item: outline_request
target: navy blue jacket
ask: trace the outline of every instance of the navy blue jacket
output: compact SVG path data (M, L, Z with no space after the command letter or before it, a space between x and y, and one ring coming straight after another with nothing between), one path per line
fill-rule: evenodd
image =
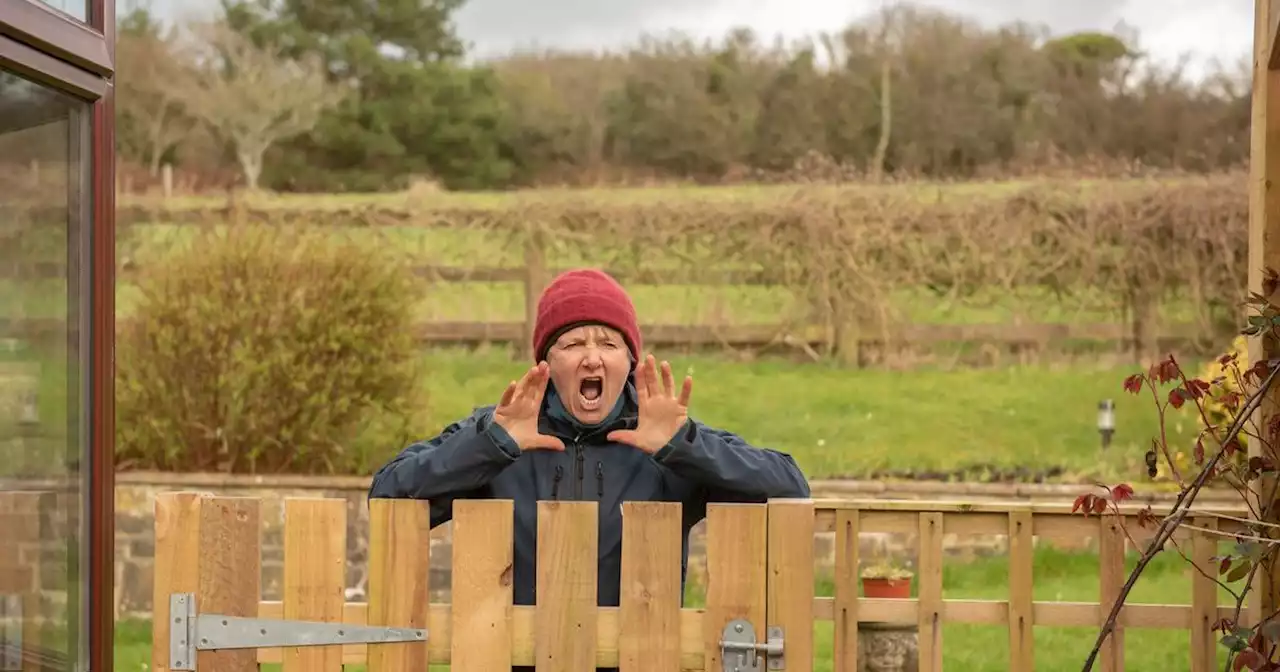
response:
M683 503L682 585L687 572L689 529L705 517L708 502L762 503L771 498L809 498L810 487L791 456L781 452L753 447L734 434L690 419L667 446L651 456L631 446L607 441L607 433L619 429L635 429L637 417L633 386L628 383L614 419L594 428L580 428L563 414L549 413L545 402L540 418L541 432L559 437L565 443L566 451L533 450L522 453L506 431L491 421L493 406L477 409L472 415L445 428L437 437L411 444L375 474L368 497L430 499L432 528L451 520L454 499L509 499L514 501L513 598L517 605L535 605L536 513L538 500L594 501L599 502L598 605L619 605L622 532L621 502L628 501L666 501Z

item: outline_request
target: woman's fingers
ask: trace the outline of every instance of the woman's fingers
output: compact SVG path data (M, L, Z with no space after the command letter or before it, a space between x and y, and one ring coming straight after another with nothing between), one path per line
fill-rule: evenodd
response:
M517 389L517 381L512 380L504 391L499 401L498 406L500 408L505 408L511 404L515 397Z
M675 395L675 385L672 370L669 362L663 361L661 366L663 386L663 390L666 396L670 397Z

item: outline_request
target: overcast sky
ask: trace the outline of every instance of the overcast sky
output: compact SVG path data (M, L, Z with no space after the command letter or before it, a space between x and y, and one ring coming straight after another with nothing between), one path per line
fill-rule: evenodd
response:
M468 0L455 18L460 35L472 44L476 55L499 54L517 46L606 48L633 41L643 32L659 33L674 29L702 37L718 37L734 26L749 26L762 35L793 37L837 28L878 8L883 0ZM917 0L917 4L928 5L960 13L991 26L1016 19L1044 25L1057 34L1089 29L1112 30L1121 24L1139 32L1141 49L1168 63L1186 53L1198 72L1215 58L1229 63L1249 53L1252 36L1253 3L1247 0ZM167 18L218 4L211 0L140 0Z

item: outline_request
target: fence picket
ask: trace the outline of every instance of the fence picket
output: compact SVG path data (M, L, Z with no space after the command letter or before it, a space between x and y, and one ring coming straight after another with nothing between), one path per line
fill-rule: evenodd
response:
M369 587L368 625L406 628L428 628L430 551L430 503L421 500L401 499L394 500L370 499ZM428 667L428 644L419 642L368 644L368 672L420 672ZM428 631L428 641L433 640L434 628Z
M713 503L708 506L706 520L707 594L704 621L704 670L722 670L722 659L719 645L726 625L733 619L746 618L754 627L758 641L763 642L766 635L766 597L767 505Z
M813 500L774 500L767 503L768 521L767 544L767 622L770 627L781 627L783 631L785 655L783 668L789 672L812 672L814 665L813 637L815 584L814 543L815 525Z
M857 508L837 510L835 517L835 543L834 610L834 656L833 666L835 672L857 672L858 645L859 547L860 513Z
M1217 619L1218 586L1211 577L1217 575L1217 564L1212 559L1217 553L1217 535L1193 530L1192 560L1200 571L1192 571L1192 618L1190 631L1191 643L1191 672L1211 672L1217 668L1217 645L1213 625ZM1206 529L1217 529L1217 519L1210 517L1196 519L1194 525Z
M712 504L707 511L708 591L706 609L679 608L680 505L673 503L629 503L625 506L623 596L620 607L596 607L597 507L595 502L539 503L538 605L511 606L512 501L455 501L454 603L429 603L429 503L411 500L370 501L370 602L341 604L345 503L340 500L286 500L284 601L262 601L260 593L260 500L168 492L156 498L152 670L167 670L169 659L170 594L194 592L200 613L280 619L429 628L429 642L202 652L197 660L199 672L247 672L263 662L314 670L367 663L371 672L426 670L428 663L450 663L457 672L528 664L546 672L620 666L628 672L721 669L720 642L726 625L736 617L750 620L758 642L767 637L766 624L784 628L786 670L812 669L810 632L799 623L836 621L835 671L857 670L857 623L862 620L918 625L921 670L941 668L941 621L1008 627L1010 670L1033 667L1032 627L1097 627L1124 579L1125 530L1119 517L1107 515L1100 520L1071 514L1069 506L914 502L773 500L767 504ZM1010 535L1010 592L1008 601L942 599L942 533ZM1099 536L1099 602L1033 602L1031 539L1076 540L1085 535ZM919 600L858 600L858 533L913 532L919 541ZM1191 671L1214 669L1217 648L1210 625L1231 611L1218 605L1213 581L1194 573L1191 604L1129 604L1123 612L1123 628L1184 630L1192 637ZM836 595L813 597L813 535L817 532L836 533ZM31 548L0 547L0 586L20 592L28 576L18 564L34 562ZM46 505L30 494L0 495L0 519L15 535L28 533L12 515L28 497L37 510ZM1215 537L1183 530L1177 538L1191 545L1195 563L1212 570ZM1247 530L1233 518L1214 519L1217 509L1201 513L1196 524L1229 534ZM1101 669L1123 668L1123 630L1104 647ZM1134 509L1123 524L1136 526Z
M198 577L195 601L199 613L256 618L261 594L260 581L261 543L260 500L255 497L202 497L199 502L198 531ZM197 652L197 672L258 672L256 650L251 649Z
M681 660L681 504L665 502L625 502L623 506L623 530L618 638L619 672L679 672Z
M452 527L453 545L450 632L450 672L486 672L510 667L512 660L513 589L512 584L513 544L513 502L509 500L469 500L455 502Z
M1008 552L1009 556L1009 650L1011 670L1034 670L1034 645L1033 518L1030 508L1021 508L1009 512Z
M1118 516L1111 514L1103 514L1099 523L1099 569L1100 601L1098 613L1098 626L1104 625L1113 605L1120 595L1125 578L1124 553L1126 545L1125 533ZM1126 609L1122 609L1113 632L1103 644L1100 659L1102 672L1124 672L1124 631L1122 625Z
M943 514L934 512L919 514L918 555L918 619L919 661L921 671L938 672L942 671L942 626L943 604L942 566L943 556Z
M535 669L539 672L593 672L596 667L598 618L597 609L597 591L598 505L595 501L577 502L540 501L538 505L537 584L537 602L534 613Z
M283 618L290 620L341 622L343 618L346 558L346 499L323 499L285 498L284 506ZM342 672L342 645L325 646L287 647L282 654L284 672Z
M174 593L195 593L198 587L199 561L201 553L199 524L202 499L200 495L188 492L158 493L154 507L155 557L153 571L153 635L151 671L169 672L170 656L169 645L171 617L168 597Z

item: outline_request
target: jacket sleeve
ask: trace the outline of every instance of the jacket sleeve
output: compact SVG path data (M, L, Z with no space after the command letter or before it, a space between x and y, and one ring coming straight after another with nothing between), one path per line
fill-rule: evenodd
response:
M776 450L753 447L740 437L730 432L712 428L690 419L665 447L654 455L657 461L677 474L702 485L706 489L707 501L761 503L771 498L810 498L810 487L805 477L791 456Z
M369 499L425 499L430 501L432 528L452 519L452 502L457 499L480 499L488 497L487 484L499 473L518 459L521 453L513 439L498 425L491 421L492 409L484 409L463 420L450 424L437 437L411 444L375 473L369 492Z

